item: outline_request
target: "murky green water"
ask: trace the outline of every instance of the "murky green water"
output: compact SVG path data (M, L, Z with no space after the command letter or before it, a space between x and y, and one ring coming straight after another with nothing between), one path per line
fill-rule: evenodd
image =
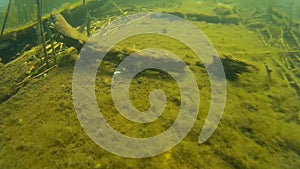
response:
M36 0L23 1L13 0L7 12L9 0L0 0L0 22L3 32L0 41L0 168L169 168L262 168L295 169L300 168L300 108L299 104L300 86L300 12L300 0L288 0L284 1L274 0L253 1L249 0L177 0L173 1L109 0L86 1L86 9L79 0L57 1L42 1L42 32L37 21L38 8ZM117 71L118 65L130 55L145 49L161 49L172 52L186 64L185 68L173 67L176 75L184 74L190 69L199 90L200 105L196 119L187 123L195 123L189 133L172 148L158 155L146 158L127 158L111 152L96 144L87 134L74 107L74 78L73 73L76 61L84 59L84 55L78 56L81 49L91 49L83 45L88 41L88 31L95 37L97 30L106 29L113 35L119 31L113 26L113 21L140 12L161 12L182 18L194 25L206 35L218 53L225 72L226 80L219 77L217 85L221 85L222 79L226 81L226 101L222 117L211 137L201 145L197 140L205 124L212 102L211 78L208 69L217 63L211 62L205 66L206 62L200 59L187 43L166 35L173 32L165 25L176 23L172 18L161 24L146 21L142 23L160 28L157 34L152 33L140 34L123 39L108 51L101 63L97 60L90 64L91 69L99 66L95 81L95 94L82 93L82 96L94 96L106 122L117 132L132 138L147 138L156 136L171 128L178 119L181 107L189 103L183 102L180 86L169 73L155 69L147 69L140 72L131 80L128 91L130 102L138 111L143 112L149 109L153 112L160 109L148 100L153 90L158 89L164 92L167 102L160 117L149 123L132 122L119 112L129 107L116 108L112 94L113 76L121 76L151 62L175 66L179 61L168 58L168 52L158 56L153 51L149 56L151 61L145 63L137 61L131 64L132 68L123 68ZM128 148L128 154L145 149L151 154L160 144L149 145L135 150ZM198 37L182 28L183 23L176 26L177 34L186 34L193 40ZM95 48L97 42L90 41L92 51L89 55L93 56L94 52L104 52ZM119 139L111 139L111 144L117 147L123 146ZM109 133L101 135L100 140L111 138ZM168 145L169 139L160 141L162 145ZM59 20L60 14L67 22ZM187 98L192 98L194 93L189 93ZM202 50L207 44L198 47ZM173 137L177 139L178 130ZM58 14L52 12L55 7ZM137 57L146 57L139 53ZM158 97L159 104L163 97ZM4 23L6 12L8 17ZM153 21L159 17L153 16ZM140 17L136 21L144 19Z

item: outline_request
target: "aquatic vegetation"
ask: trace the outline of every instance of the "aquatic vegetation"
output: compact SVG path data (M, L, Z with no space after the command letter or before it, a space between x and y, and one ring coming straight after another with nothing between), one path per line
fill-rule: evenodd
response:
M5 39L0 39L0 57L4 60L0 68L0 158L0 168L150 168L296 168L300 167L300 143L299 128L300 124L299 87L299 41L300 33L298 29L296 16L290 16L271 3L263 9L245 8L235 0L206 1L188 0L172 2L168 1L144 1L132 0L127 3L120 0L113 0L120 10L110 1L87 1L86 6L91 17L91 33L102 27L108 27L114 19L133 13L143 11L166 12L189 20L206 34L214 45L221 58L227 78L227 95L226 106L220 123L215 133L207 142L199 145L197 141L210 107L211 91L210 83L206 68L193 51L180 41L163 35L145 34L131 37L120 42L106 54L98 70L95 83L95 94L105 120L117 131L125 135L140 138L157 135L169 128L176 120L181 104L181 95L177 83L168 73L153 69L148 69L141 72L132 79L129 89L129 97L133 105L140 111L146 111L151 105L148 98L151 91L158 88L164 91L168 101L161 117L151 123L135 123L123 117L113 105L111 88L113 75L122 75L123 71L115 72L116 67L129 55L145 48L158 48L171 51L182 59L192 71L198 85L201 100L199 113L194 126L189 134L177 146L158 156L142 159L134 159L119 157L99 147L86 134L80 124L73 106L72 93L72 78L75 61L79 59L78 52L87 40L86 9L81 7L82 1L64 6L56 1L45 1L45 5L50 7L44 10L50 13L42 17L43 27L53 26L50 32L45 30L46 50L49 57L50 68L46 67L45 57L42 46L37 43L36 20L14 29L10 28L4 32ZM20 43L15 52L7 52L16 58L3 57L7 48L11 47L14 42ZM158 58L175 65L176 61L164 56L150 56L154 60ZM90 45L91 53L102 51ZM246 1L250 3L263 4L267 2ZM48 24L53 16L55 25ZM133 67L142 64L137 62L130 65ZM57 11L50 12L55 7ZM143 54L135 57L145 57ZM96 61L92 66L98 66ZM168 32L166 28L161 32Z

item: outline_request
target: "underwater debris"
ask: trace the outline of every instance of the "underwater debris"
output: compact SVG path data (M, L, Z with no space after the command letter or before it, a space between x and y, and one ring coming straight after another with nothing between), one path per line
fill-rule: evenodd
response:
M110 0L116 8L120 11L122 15L125 15L127 13L125 12L112 0Z
M43 49L45 61L47 68L49 68L50 67L48 59L47 51L46 46L46 42L44 30L42 18L42 2L41 0L37 0L37 23L38 29L40 34L39 34L41 38L40 37L41 41L41 42Z
M289 18L288 31L291 32L293 24L293 12L294 0L291 0L290 3L290 11Z
M193 66L202 66L193 53L186 48L170 41L166 46L176 46L170 49L183 58L195 74L201 95L201 108L194 127L184 140L170 151L147 160L141 160L121 158L98 147L82 130L78 123L76 113L72 105L72 65L64 61L69 61L70 56L64 55L60 58L63 52L71 49L54 40L53 45L47 52L57 54L58 64L66 67L56 68L46 77L33 80L13 97L1 104L1 113L0 124L2 131L0 140L2 145L1 168L21 168L25 166L29 168L120 168L240 168L298 168L300 163L299 156L300 148L298 131L300 120L298 98L293 88L288 88L280 77L281 73L288 83L293 83L293 76L288 76L298 70L298 75L294 80L300 80L299 64L299 54L292 38L286 33L284 37L285 42L291 47L283 51L278 45L276 33L272 29L268 31L262 30L267 24L254 14L246 23L254 24L258 23L263 39L266 43L266 47L258 40L257 33L249 31L243 22L241 25L215 24L204 23L215 21L213 17L204 19L202 23L195 12L185 10L179 12L188 12L195 15L195 24L205 32L215 45L219 53L225 53L230 59L222 58L226 73L227 79L233 75L237 77L238 81L228 81L227 86L228 95L222 121L219 128L210 140L200 146L196 142L198 135L210 106L209 102L212 97L205 69ZM173 124L178 114L174 111L176 107L184 106L177 91L177 87L172 77L161 74L138 74L132 82L129 95L133 105L140 109L148 107L148 90L157 87L166 93L168 102L164 116L159 117L162 123L158 125L147 124L127 125L128 121L124 122L120 120L121 116L112 108L113 104L111 97L111 76L116 65L115 60L121 61L128 50L116 49L114 53L109 53L111 62L103 62L97 75L95 93L100 107L111 126L125 135L143 137L152 136ZM27 53L28 48L18 56L23 57L25 53L27 58L1 68L0 99L5 94L12 96L11 90L15 89L13 84L17 78L19 83L25 78L31 79L40 75L45 76L44 69L39 72L38 56L32 58L33 53ZM83 24L84 15L82 7L78 10L72 10L61 13L73 27ZM120 43L141 49L146 46L151 46L146 38L139 41L135 39ZM120 12L111 11L106 8L100 8L96 15L90 11L93 17L110 17ZM17 43L27 42L30 37L36 43L35 31L26 38L18 38ZM272 79L268 79L263 61L274 70L271 75ZM166 45L158 37L152 43L154 47ZM293 24L293 29L296 39L300 37L298 29ZM258 67L261 71L252 71L251 65L247 66L242 63L251 64ZM237 68L238 66L249 69L251 73L245 73ZM295 59L298 54L298 60L286 61L290 58ZM281 65L275 63L273 58L277 59ZM44 159L35 163L34 159ZM40 53L42 48L34 50ZM175 5L174 1L167 1ZM101 10L106 11L104 16ZM51 1L45 1L49 3L56 3ZM152 10L157 10L155 5ZM104 24L99 22L99 27ZM286 70L282 70L281 64ZM29 81L23 81L25 85ZM112 6L109 1L100 1L107 2ZM17 67L18 62L21 66Z
M264 64L268 77L271 78L272 69L265 63Z
M82 48L84 43L87 42L88 38L87 36L79 32L69 24L61 14L55 9L53 9L50 14L54 22L54 26L53 28L58 32L64 36L64 41L67 45L72 46L79 50Z
M7 21L11 6L12 2L12 0L9 0L8 6L6 11L3 23L0 36L1 38L3 36L5 28Z
M68 37L85 42L88 40L88 37L84 35L79 32L68 23L63 16L59 13L57 9L53 9L50 14L52 18L53 20L54 18L55 29L62 34Z
M217 4L214 10L215 13L222 16L223 15L227 15L234 14L236 10L236 6L224 4L222 3L217 3Z
M241 17L238 14L237 9L237 5L235 4L216 3L204 2L202 1L201 3L193 4L196 7L189 10L184 9L186 5L187 6L192 5L188 3L190 2L183 2L183 6L180 7L175 9L170 8L172 9L167 8L165 9L161 9L159 12L167 13L175 15L179 17L194 21L197 21L211 23L233 24L239 24L241 20L240 21Z
M86 3L86 0L83 0L83 4L86 16L86 22L85 20L87 29L87 35L88 37L91 36L91 22L90 24L91 20L91 17L88 10Z
M57 65L60 66L65 66L70 64L75 63L75 61L79 59L79 56L76 49L73 47L71 47L61 52L59 56L57 58Z
M42 72L47 72L53 69L56 65L53 59L49 60L50 67L48 67L45 61L45 57L43 54L43 48L40 44L39 46L33 48L20 54L18 58L6 64L1 68L0 75L1 80L0 83L0 89L2 92L0 95L0 103L5 101L17 92L20 87L25 84L30 80L35 78L40 77ZM51 45L46 45L47 54L51 55L53 52ZM62 43L55 42L54 45L55 50L59 49Z

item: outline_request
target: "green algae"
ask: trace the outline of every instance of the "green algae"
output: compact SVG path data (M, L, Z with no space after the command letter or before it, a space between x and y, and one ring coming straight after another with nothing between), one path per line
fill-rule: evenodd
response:
M229 56L240 63L255 66L247 71L236 73L237 79L233 81L228 78L227 83L228 91L225 110L219 126L213 136L204 144L197 144L199 134L209 110L211 93L208 76L205 69L192 51L183 44L175 40L163 36L143 35L129 38L119 44L122 45L142 49L148 47L157 47L169 50L181 57L193 71L200 89L201 99L201 107L195 124L188 136L174 148L161 155L144 159L132 159L119 157L104 150L91 141L81 127L76 115L72 101L72 80L73 62L66 66L62 66L50 72L47 76L32 80L16 94L0 105L1 112L0 117L0 164L1 168L152 168L277 168L300 168L300 142L299 129L300 117L299 96L295 88L291 87L281 76L282 71L273 59L279 57L276 49L271 46L267 47L262 43L255 32L242 25L220 24L195 21L192 22L207 35L214 45L221 57ZM102 69L98 70L96 82L96 92L98 104L101 108L106 119L114 129L129 136L140 137L148 137L160 133L168 128L175 120L178 112L180 97L178 87L174 81L169 75L156 71L149 71L141 72L132 82L130 88L130 97L134 106L141 110L145 110L149 107L148 96L151 90L159 87L166 93L169 100L166 111L161 118L150 124L139 124L131 123L122 117L113 106L110 90L111 77L119 60L115 61L107 60L102 63ZM272 69L272 75L270 80L265 70L264 63L268 64Z

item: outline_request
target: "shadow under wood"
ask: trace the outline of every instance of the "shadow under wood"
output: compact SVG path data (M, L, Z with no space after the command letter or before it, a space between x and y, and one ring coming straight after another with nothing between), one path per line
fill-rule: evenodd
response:
M232 81L237 81L240 74L253 71L258 69L255 66L251 65L239 60L231 58L230 56L225 56L221 58L220 58L224 69L225 75L227 80ZM197 61L196 66L201 67L205 69L205 65ZM208 67L217 65L217 64L215 60L212 64L208 65Z
M238 80L238 75L243 73L250 72L253 70L256 70L256 68L252 65L250 65L246 63L239 60L235 60L228 57L224 57L226 58L221 58L221 59L224 69L226 77L226 79L231 80L229 81L234 81ZM253 69L254 67L255 69Z

